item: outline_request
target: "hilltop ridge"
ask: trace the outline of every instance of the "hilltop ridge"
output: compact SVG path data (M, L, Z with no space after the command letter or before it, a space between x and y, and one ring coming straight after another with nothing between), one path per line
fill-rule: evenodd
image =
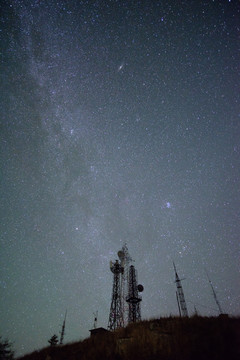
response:
M55 347L48 347L30 354L23 356L17 360L93 360L97 359L114 360L155 360L159 359L164 360L226 360L236 360L240 358L240 318L231 318L226 316L212 317L206 317L194 316L190 318L170 317L148 320L130 324L125 328L121 328L113 332L105 332L90 337L82 341Z

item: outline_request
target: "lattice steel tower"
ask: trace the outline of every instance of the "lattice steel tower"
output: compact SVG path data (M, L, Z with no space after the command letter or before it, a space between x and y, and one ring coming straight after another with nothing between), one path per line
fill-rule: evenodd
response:
M121 282L121 275L123 272L123 267L119 263L117 259L114 263L110 262L110 268L113 274L113 283L112 298L109 317L108 328L110 330L114 330L124 325L123 318L121 302L121 286L120 288Z
M62 345L63 343L65 332L65 326L66 322L67 310L66 310L64 319L61 332L60 335L60 340L59 344Z
M213 296L216 303L218 307L219 313L219 315L223 314L223 311L219 302L215 291L211 281L207 272L206 270L207 277L212 290Z
M183 290L181 283L181 281L178 276L174 262L173 263L173 264L175 272L175 282L177 287L177 291L176 293L179 310L179 312L180 316L184 316L188 317L188 313L186 304L184 295Z
M142 300L141 296L139 296L139 292L143 292L143 286L139 284L138 286L137 283L137 277L135 268L132 264L129 269L129 274L128 291L128 295L126 301L128 302L129 306L129 310L128 319L129 323L132 322L140 321L141 319L141 314L140 303Z
M129 266L132 261L133 261L128 251L127 245L125 244L119 252L118 250L118 256L120 260L120 263L123 268L123 272L121 275L121 283L120 287L121 297L121 306L123 317L123 322L124 326L127 325L128 321L128 312L129 306L126 300L128 293L129 273Z

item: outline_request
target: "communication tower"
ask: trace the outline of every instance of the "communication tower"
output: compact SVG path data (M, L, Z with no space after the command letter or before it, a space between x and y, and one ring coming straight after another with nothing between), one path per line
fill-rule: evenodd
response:
M97 313L93 313L94 317L94 320L93 329L96 329L97 327L98 313L98 311L95 312Z
M123 326L127 325L128 321L128 311L129 307L127 301L126 303L126 299L128 294L129 273L129 264L133 261L128 251L127 245L125 244L119 252L118 250L118 256L120 260L120 263L123 269L123 273L121 275L120 294L121 292L121 303L123 319Z
M128 291L128 295L126 301L128 302L129 306L128 321L131 322L136 322L141 320L141 314L140 303L142 300L141 296L139 296L139 292L142 292L144 288L141 284L137 285L137 277L135 268L132 264L129 269L129 274Z
M177 288L176 294L179 311L180 316L184 316L188 317L188 313L186 304L184 296L183 289L181 283L181 281L178 276L174 262L173 263L175 274L175 281Z
M123 327L124 323L121 302L121 274L123 274L124 269L121 264L120 265L117 259L114 264L111 260L110 265L110 270L112 271L113 275L113 283L112 298L109 317L108 328L110 330L114 330L120 327Z
M65 327L67 312L67 310L66 310L64 319L61 332L60 335L61 333L59 344L62 345L63 343L64 336L65 332Z
M223 314L223 312L221 306L219 302L215 291L211 281L207 272L206 270L206 272L208 279L209 283L211 287L214 299L218 307L219 313L219 315Z

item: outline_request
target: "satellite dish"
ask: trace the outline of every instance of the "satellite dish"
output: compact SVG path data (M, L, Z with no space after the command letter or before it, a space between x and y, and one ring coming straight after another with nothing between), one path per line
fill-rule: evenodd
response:
M139 284L137 287L137 288L139 292L143 292L144 288L143 285Z
M120 260L124 258L124 252L121 250L118 251L118 256Z

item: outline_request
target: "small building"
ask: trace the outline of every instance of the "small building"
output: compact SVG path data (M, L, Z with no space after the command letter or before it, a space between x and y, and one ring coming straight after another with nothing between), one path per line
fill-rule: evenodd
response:
M91 337L94 336L102 335L107 333L110 332L106 329L102 327L100 327L98 328L93 329L88 331L90 331Z

